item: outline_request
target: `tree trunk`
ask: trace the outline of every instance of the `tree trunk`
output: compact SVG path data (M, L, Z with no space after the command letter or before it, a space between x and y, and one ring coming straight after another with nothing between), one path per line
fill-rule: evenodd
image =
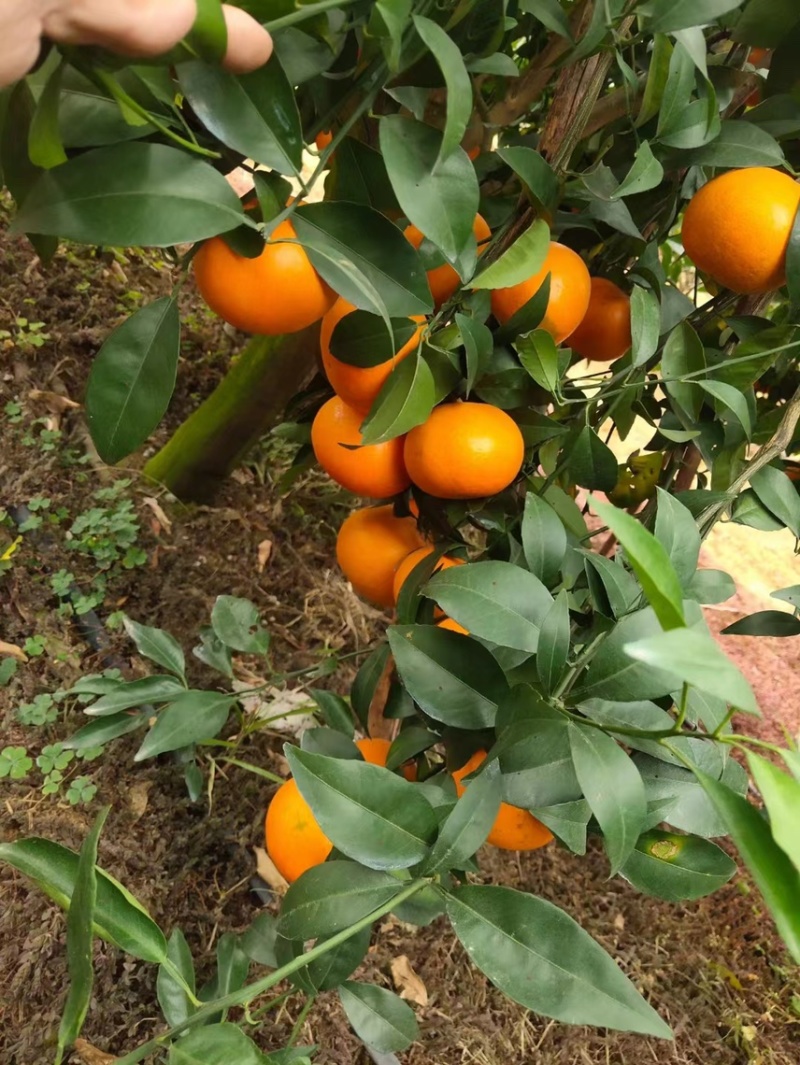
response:
M222 483L262 435L279 422L289 400L308 383L315 371L318 347L319 324L302 331L284 336L252 338L218 386L194 413L182 423L167 443L144 465L144 476L164 486L178 498L186 502L207 502L215 495Z

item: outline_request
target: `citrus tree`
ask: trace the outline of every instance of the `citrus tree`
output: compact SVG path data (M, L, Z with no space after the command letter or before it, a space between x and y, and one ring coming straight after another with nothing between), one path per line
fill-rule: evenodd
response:
M155 429L169 402L180 352L180 286L195 283L211 308L252 338L220 386L144 472L189 496L210 461L217 480L307 379L319 356L330 387L299 434L333 480L374 504L356 509L339 530L337 560L358 595L396 614L361 666L348 698L315 692L324 725L285 750L292 775L277 791L266 818L267 850L290 885L276 923L263 914L243 939L222 937L217 980L198 992L189 948L177 929L168 940L132 898L94 865L101 817L79 856L45 840L20 840L0 852L68 908L71 985L59 1046L73 1042L90 1002L92 930L159 968L159 996L170 1029L119 1060L282 1062L301 1059L297 1048L264 1056L251 1039L268 1008L259 997L287 977L307 999L335 987L354 1029L371 1048L392 1053L418 1036L412 1010L388 991L351 980L382 914L425 924L445 914L474 964L511 997L544 1016L670 1038L668 1027L606 952L557 906L528 894L475 881L483 842L513 851L563 846L580 856L598 838L612 874L663 900L698 899L729 881L736 865L715 839L732 836L794 960L800 961L799 755L733 732L733 714L759 714L751 687L708 632L701 608L732 596L735 575L697 567L702 540L720 518L800 537L800 498L790 474L800 412L795 306L800 296L797 49L800 11L779 0L388 0L290 5L280 0L241 2L274 32L276 57L260 71L237 78L216 66L226 44L217 6L203 3L200 33L161 61L131 64L91 49L52 49L38 71L3 95L2 169L17 206L12 232L29 235L41 257L57 263L58 241L165 247L175 267L175 293L139 310L110 334L91 368L85 414L100 455L112 464L134 453ZM183 650L167 633L128 621L137 649L166 672L140 681L90 679L75 686L91 721L73 744L144 731L139 760L178 750L197 769L216 737L245 746L248 731L231 692L189 688ZM269 642L252 604L222 596L196 655L230 678L232 652L266 655ZM792 609L754 614L729 631L793 637L800 633L800 588L775 590ZM650 439L621 466L609 444L645 427ZM239 199L223 175L240 165L252 172L253 190ZM247 984L251 958L271 971ZM226 1011L249 1006L238 1027ZM305 146L317 161L302 171Z

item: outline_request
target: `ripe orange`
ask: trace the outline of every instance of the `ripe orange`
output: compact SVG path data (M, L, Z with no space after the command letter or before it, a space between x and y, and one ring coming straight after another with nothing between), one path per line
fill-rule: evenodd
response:
M570 347L585 359L603 362L611 362L621 357L631 347L631 323L630 298L613 281L599 277L592 277L589 307L582 321L571 335L569 341Z
M317 460L328 475L343 487L357 495L374 498L385 498L395 495L409 487L410 479L404 466L403 453L405 437L401 436L386 442L351 449L345 445L360 445L362 438L360 427L364 417L344 403L337 395L321 406L312 423L311 442Z
M295 781L292 777L280 786L271 801L266 814L265 833L267 853L284 879L291 883L299 877L308 869L325 861L332 849L332 843L324 834L316 821L308 804L301 794Z
M199 291L210 308L226 321L242 331L263 335L279 335L300 331L321 318L336 300L336 293L325 284L315 271L305 251L300 245L279 242L297 238L293 227L287 219L275 228L260 255L252 259L239 255L228 246L221 237L214 237L204 243L194 259L194 273Z
M694 195L685 211L682 234L685 251L698 268L719 284L741 294L755 294L768 292L784 284L786 252L795 214L800 200L800 185L786 174L771 168L754 167L729 171L711 180Z
M359 750L366 762L385 767L391 746L391 742L387 739L381 738L365 738L356 741L355 745ZM413 761L409 761L400 767L403 774L407 780L414 782L417 778L416 766Z
M492 290L491 298L492 312L501 324L505 324L538 290L548 274L550 274L550 290L546 313L539 327L551 333L558 345L569 337L580 324L589 306L591 283L589 272L582 259L571 249L557 242L551 242L545 261L540 270L525 281L511 287Z
M466 635L469 635L469 631L457 622L451 618L447 617L437 623L438 627Z
M415 567L425 558L433 553L433 547L424 547L412 552L401 562L396 571L393 585L394 589L395 601L398 599L403 585ZM433 573L463 564L463 560L452 558L445 555L438 559Z
M459 402L437 406L425 423L407 433L404 452L406 467L413 483L429 494L445 499L465 499L495 495L509 485L519 472L524 456L524 442L519 428L507 413L492 405L472 402Z
M487 838L487 842L501 849L521 851L538 849L552 841L553 836L549 829L536 819L527 811L503 802L493 826ZM476 752L462 768L453 773L453 777L457 794L460 798L466 789L461 782L462 778L476 770L486 757L486 752L481 750Z
M360 412L367 413L383 385L400 360L416 349L422 327L417 330L409 341L390 359L373 367L363 367L352 366L336 358L330 351L330 342L335 327L342 318L355 310L355 306L340 297L322 320L320 342L323 365L331 387L349 405ZM416 316L411 320L423 322L424 317Z
M318 150L321 152L329 146L333 139L333 135L332 131L328 130L326 131L322 131L315 136L315 144Z
M437 308L451 297L461 285L461 280L454 268L446 263L427 271L427 278L434 301ZM476 214L473 225L473 232L478 243L478 249L479 255L492 234L490 228L481 215ZM404 230L404 235L414 248L419 248L425 236L415 225L410 225Z
M394 605L393 582L395 571L402 560L412 551L425 545L412 517L399 518L394 515L392 504L378 507L368 507L352 512L341 526L337 539L336 552L338 564L358 595L384 608L390 608Z

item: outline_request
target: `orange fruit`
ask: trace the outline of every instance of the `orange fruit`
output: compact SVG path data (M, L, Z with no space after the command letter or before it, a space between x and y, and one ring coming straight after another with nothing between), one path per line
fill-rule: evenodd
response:
M772 49L761 47L752 47L749 52L748 57L748 62L757 68L763 68L768 66L772 53Z
M553 836L549 829L536 819L528 811L503 802L493 826L487 838L487 842L501 849L521 851L537 849L553 841ZM460 798L466 789L461 780L479 767L486 757L486 752L481 750L475 753L463 767L453 773L453 777L457 794Z
M426 272L429 285L436 307L438 307L449 299L462 284L460 277L452 266L447 262ZM481 215L476 214L473 224L473 232L478 243L478 254L482 252L484 246L491 236L491 229ZM424 235L415 225L410 225L404 230L404 234L413 247L418 249L424 240Z
M356 741L355 745L359 750L366 762L385 767L391 746L391 742L387 739L381 738L365 738ZM407 780L414 782L417 778L416 766L411 760L400 767L403 774Z
M231 325L245 332L263 335L281 335L302 330L322 317L335 301L336 295L316 273L304 249L299 244L279 243L283 240L296 240L295 230L289 221L285 220L275 227L259 257L247 258L233 251L221 237L214 237L204 243L194 259L194 272L199 291L210 308Z
M398 598L403 585L415 567L425 558L433 553L433 547L423 547L412 552L401 562L396 571L393 584L394 590L395 602ZM439 558L433 572L439 571L463 564L463 560L451 558L445 555Z
M466 149L466 153L471 161L474 161L481 153L481 145L476 145L468 149Z
M390 503L379 507L369 507L353 511L341 526L337 539L336 554L338 564L358 595L384 608L391 608L394 604L393 583L395 571L402 560L411 552L425 544L413 517L397 518Z
M719 284L739 294L760 294L784 285L786 252L795 214L800 200L800 185L786 174L771 168L753 167L728 171L707 183L692 197L684 216L682 238L686 253L698 268Z
M590 299L588 309L582 321L570 336L569 343L572 349L586 359L603 362L611 362L621 357L631 347L631 323L630 300L626 293L613 282L605 278L592 277Z
M328 130L326 131L322 131L317 134L315 138L315 145L320 152L324 151L331 143L333 139L333 135L332 131Z
M319 827L308 804L301 794L295 780L291 778L280 786L271 801L266 813L265 834L267 853L284 879L291 883L301 876L306 870L325 861L332 849L332 844Z
M409 487L410 481L403 460L404 437L400 436L386 442L368 445L354 449L343 445L360 445L362 438L360 427L364 416L346 405L337 395L321 406L313 421L311 431L311 442L317 460L328 475L341 486L358 495L374 498L385 498L396 495Z
M459 402L437 406L424 424L413 429L406 436L404 452L406 468L413 483L427 493L443 499L465 499L495 495L509 485L518 474L524 457L524 442L519 428L507 413L492 405L472 402Z
M349 405L360 412L367 413L387 379L400 360L416 349L422 329L422 325L412 337L391 359L372 367L362 367L352 366L335 357L330 350L330 342L335 327L342 318L355 310L355 306L340 297L322 320L320 342L323 366L331 387ZM424 316L414 316L413 321L424 322Z
M457 622L451 618L447 617L437 623L438 627L466 635L469 635L469 631Z
M580 324L589 306L591 287L591 280L588 270L580 256L571 249L560 243L551 241L544 263L539 271L526 280L514 286L493 290L491 294L492 312L500 323L504 324L535 295L547 276L551 274L549 298L545 315L539 327L551 333L558 345L569 337Z

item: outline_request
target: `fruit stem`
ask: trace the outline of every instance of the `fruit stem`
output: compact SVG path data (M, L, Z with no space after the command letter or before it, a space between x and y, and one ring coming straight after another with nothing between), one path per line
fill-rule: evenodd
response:
M303 22L321 13L334 8L342 8L353 4L357 0L320 0L316 3L305 5L294 12L267 22L263 23L264 27L271 33Z

